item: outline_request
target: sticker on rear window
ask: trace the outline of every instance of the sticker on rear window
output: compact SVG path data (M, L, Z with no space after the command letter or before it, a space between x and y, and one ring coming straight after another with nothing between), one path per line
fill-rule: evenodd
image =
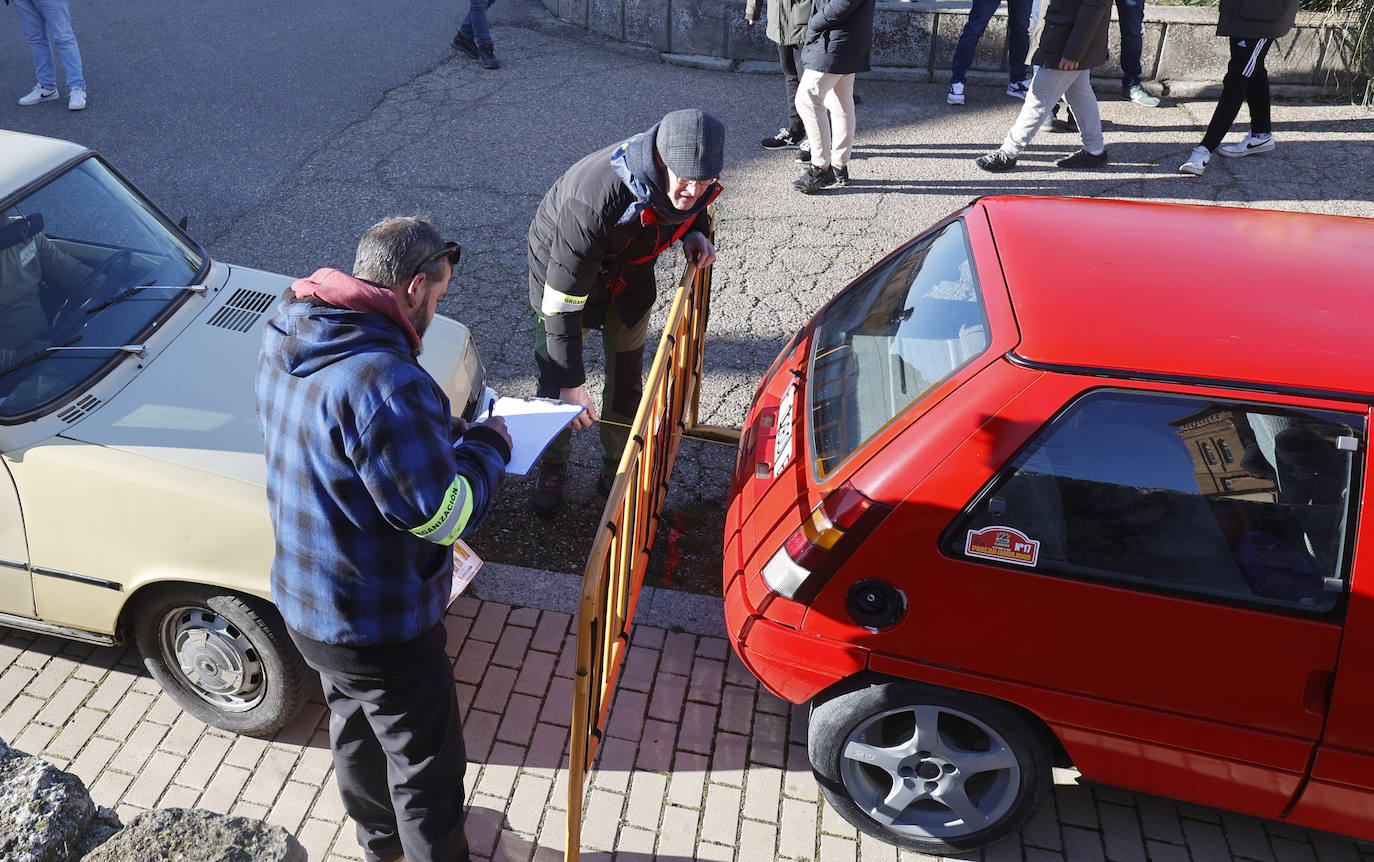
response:
M1036 565L1040 543L1030 538L1020 531L1013 528L993 525L977 530L970 530L967 535L965 553L969 556L980 557L1031 567Z

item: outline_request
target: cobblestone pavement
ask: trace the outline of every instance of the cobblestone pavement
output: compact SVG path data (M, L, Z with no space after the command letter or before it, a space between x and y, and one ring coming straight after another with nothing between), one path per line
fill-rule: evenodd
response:
M818 860L822 862L934 862L861 836L822 802L805 754L806 713L762 691L718 634L695 634L644 623L637 626L584 809L584 860ZM328 750L325 711L318 689L294 722L270 740L236 737L208 727L181 711L144 671L133 648L103 648L0 630L0 737L81 777L98 804L114 807L125 821L149 807L193 807L269 820L297 834L313 862L341 862L362 858L339 799ZM461 597L446 618L469 751L467 834L477 857L505 862L561 859L567 803L566 766L575 646L569 613ZM964 859L991 862L1190 862L1304 862L1374 862L1374 847L1334 835L1075 781L1074 773L1056 769L1056 785L1044 809L1021 835Z

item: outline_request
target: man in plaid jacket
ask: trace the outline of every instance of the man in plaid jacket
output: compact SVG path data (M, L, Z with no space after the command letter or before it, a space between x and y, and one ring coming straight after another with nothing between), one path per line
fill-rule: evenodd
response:
M340 791L369 862L450 862L469 858L463 828L465 753L443 619L452 584L451 545L483 522L510 457L510 440L499 417L469 426L451 417L447 395L417 361L422 336L445 292L460 250L420 218L392 218L373 226L359 244L352 276L327 268L295 283L266 326L256 385L259 420L266 444L269 505L277 541L271 580L272 595L304 660L319 672L331 715L330 736Z

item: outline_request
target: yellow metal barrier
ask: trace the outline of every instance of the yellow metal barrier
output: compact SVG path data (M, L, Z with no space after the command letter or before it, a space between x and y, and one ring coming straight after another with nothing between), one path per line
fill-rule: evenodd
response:
M738 443L739 431L697 424L704 340L709 308L710 270L690 266L680 281L606 507L586 566L577 622L577 657L571 737L565 859L578 861L586 780L601 740L622 661L629 644L629 632L681 436L686 433L723 442Z

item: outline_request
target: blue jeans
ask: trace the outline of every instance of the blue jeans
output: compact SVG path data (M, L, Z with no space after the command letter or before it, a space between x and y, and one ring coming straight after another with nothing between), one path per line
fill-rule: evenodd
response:
M1001 4L1001 0L972 0L972 6L967 20L955 49L953 57L952 83L964 83L973 60L977 44L996 10ZM1029 51L1029 37L1031 0L1008 0L1008 32L1007 41L1009 76L1011 82L1025 81L1030 75L1026 62Z
M1145 0L1115 0L1119 22L1121 47L1120 52L1120 64L1123 73L1122 82L1123 95L1132 87L1140 83L1142 72L1143 24Z
M492 46L493 42L487 18L487 10L496 0L469 0L469 11L459 29L459 33L479 45Z
M53 48L55 44L65 72L68 90L86 88L78 45L73 29L67 0L13 0L22 30L31 48L38 85L48 89L56 89L57 85Z

